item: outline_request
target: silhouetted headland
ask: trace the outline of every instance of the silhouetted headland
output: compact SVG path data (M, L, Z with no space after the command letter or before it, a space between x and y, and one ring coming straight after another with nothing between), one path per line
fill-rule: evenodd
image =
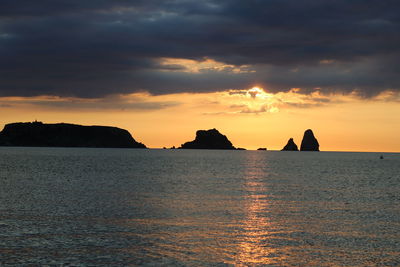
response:
M219 131L214 128L215 129L205 130L199 130L196 132L196 136L195 140L182 144L180 148L183 149L228 149L232 150L235 149L235 148L225 135L222 135Z
M311 129L309 129L305 131L302 141L300 150L303 151L319 151L319 144L313 133Z
M268 149L266 148L259 148L256 150L262 151L266 151Z
M293 139L294 138L290 138L287 143L281 151L298 151L298 147L295 143Z
M145 145L136 141L127 130L121 129L116 127L102 126L85 126L65 123L47 124L35 121L36 122L16 123L6 124L4 128L0 133L0 146L29 146L52 147L93 147L116 148L146 148Z

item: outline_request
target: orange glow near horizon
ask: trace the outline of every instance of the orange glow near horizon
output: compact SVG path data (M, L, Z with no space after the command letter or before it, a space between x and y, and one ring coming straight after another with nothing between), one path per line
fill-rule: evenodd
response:
M138 93L127 95L116 95L98 99L85 99L42 96L38 97L0 97L0 127L10 122L39 120L48 123L66 122L87 125L108 125L127 129L135 139L152 148L178 146L187 141L194 139L196 130L216 128L230 139L234 146L255 149L266 146L269 150L280 150L292 136L298 146L306 129L311 128L319 141L321 151L359 151L400 152L400 142L398 137L400 133L400 94L388 91L372 99L362 99L355 94L345 95L323 95L318 90L306 95L301 93L295 88L287 92L271 93L260 87L256 86L247 90L232 90L210 93L185 93L154 96L147 93Z

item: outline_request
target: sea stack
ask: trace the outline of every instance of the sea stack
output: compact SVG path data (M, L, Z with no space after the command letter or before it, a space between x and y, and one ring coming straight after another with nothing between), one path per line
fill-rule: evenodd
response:
M85 126L65 123L47 124L35 121L36 122L16 123L6 124L4 128L0 133L0 146L23 146L46 147L92 147L115 148L146 148L145 145L136 141L127 130L121 129L116 127L102 126Z
M219 131L214 128L215 129L205 130L199 130L196 132L196 136L195 140L182 144L180 148L183 149L227 149L231 150L235 149L235 148L225 135L222 135Z
M298 147L295 143L293 139L294 138L290 138L285 146L281 151L298 151Z
M309 129L305 131L302 141L300 150L303 151L319 151L319 144L313 133L314 132L310 129Z

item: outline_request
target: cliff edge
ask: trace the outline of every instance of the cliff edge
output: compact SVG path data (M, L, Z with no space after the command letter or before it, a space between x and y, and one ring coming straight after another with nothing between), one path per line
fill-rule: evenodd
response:
M93 147L116 148L146 148L145 145L136 141L127 130L121 129L116 127L102 126L85 126L65 123L47 124L35 121L36 122L18 123L13 123L5 125L4 129L0 133L0 146L28 146L51 147Z

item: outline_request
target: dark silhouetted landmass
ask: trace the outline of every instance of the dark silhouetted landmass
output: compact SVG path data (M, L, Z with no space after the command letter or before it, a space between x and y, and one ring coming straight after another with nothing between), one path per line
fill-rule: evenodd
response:
M239 148L236 149L238 150L246 150L248 149L244 148L239 147Z
M41 122L29 122L25 123L15 123L7 124L0 133L0 146L29 146L52 147L93 147L116 148L146 148L145 145L136 141L127 130L114 127L102 126L86 126L63 123L53 124L45 124Z
M295 143L293 139L294 138L290 138L287 143L281 151L298 151L298 147Z
M300 150L303 151L319 151L319 144L313 133L311 129L309 129L305 131L302 141Z
M196 132L196 136L195 140L182 144L180 148L185 149L235 149L235 148L225 135L222 135L218 130L214 129L209 129L211 130L199 130Z
M268 149L266 148L259 148L256 150L262 151L266 151Z

